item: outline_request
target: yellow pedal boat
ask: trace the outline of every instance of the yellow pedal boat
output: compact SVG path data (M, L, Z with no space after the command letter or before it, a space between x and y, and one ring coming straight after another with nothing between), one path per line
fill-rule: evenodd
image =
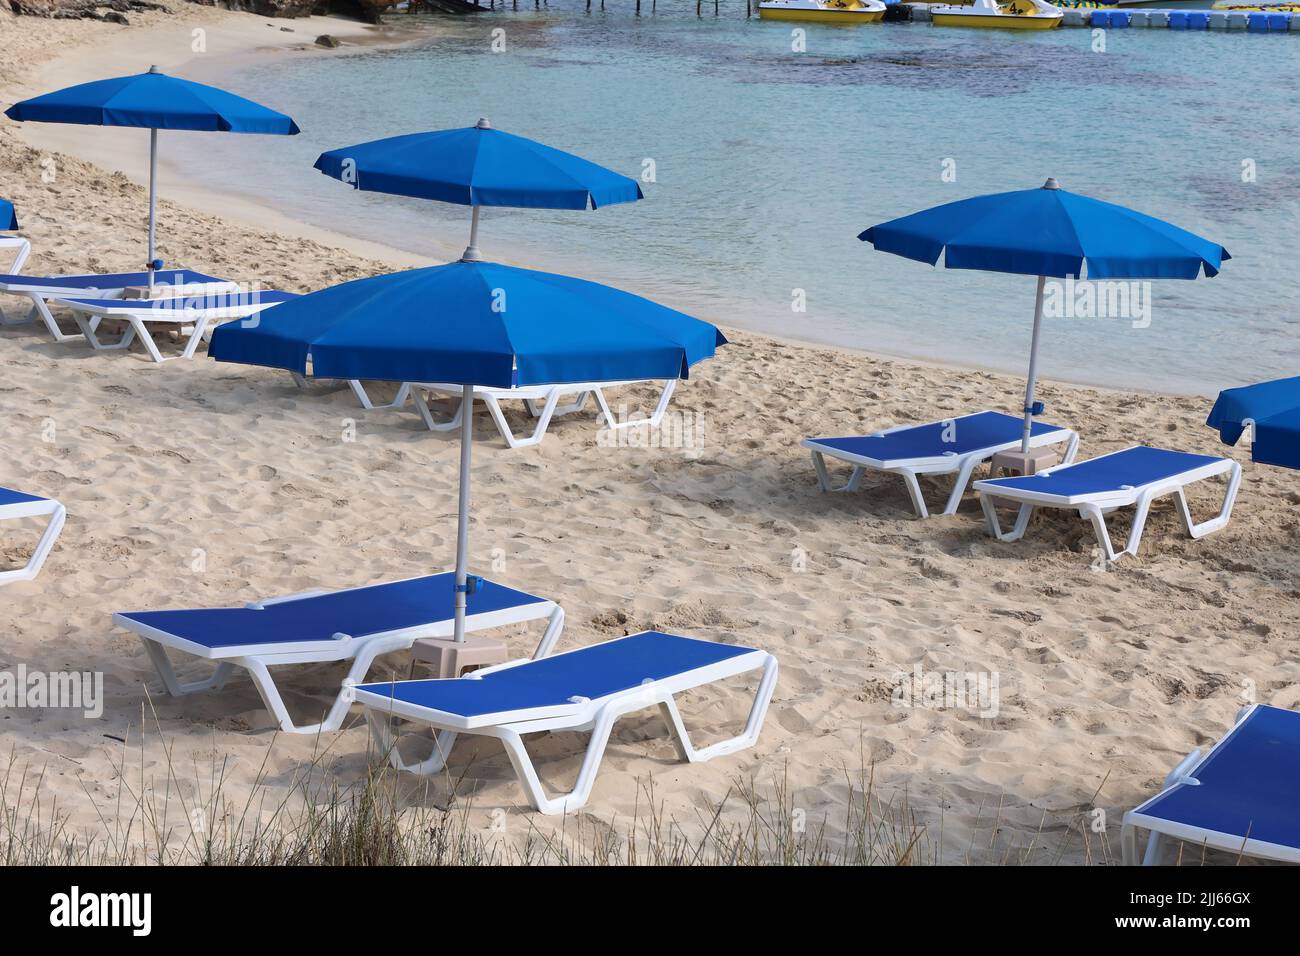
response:
M1063 17L1062 11L1043 0L1014 0L1001 4L993 0L976 0L971 5L938 5L930 7L932 23L939 26L1045 30L1059 26Z
M845 24L878 22L885 16L885 4L879 0L764 0L758 4L759 18L774 20L820 22Z

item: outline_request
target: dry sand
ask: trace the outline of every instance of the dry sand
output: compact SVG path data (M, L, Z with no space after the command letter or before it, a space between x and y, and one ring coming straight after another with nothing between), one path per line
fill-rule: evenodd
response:
M652 626L765 648L781 658L781 681L758 747L699 766L678 764L656 713L632 715L618 726L586 814L595 826L626 824L651 778L665 815L689 827L740 778L787 782L796 808L840 826L849 772L868 762L883 793L905 793L944 861L1085 861L1118 852L1118 822L1185 753L1220 736L1248 694L1284 706L1300 706L1300 667L1295 658L1300 490L1293 473L1243 463L1246 475L1230 527L1202 541L1187 540L1168 501L1153 512L1140 556L1107 571L1092 569L1090 528L1074 516L1039 517L1024 543L1003 545L987 538L973 497L956 516L915 521L899 480L869 477L856 495L820 495L800 440L1018 403L1019 379L977 371L941 369L729 331L733 341L677 391L673 411L703 417L702 451L601 447L592 415L559 420L539 448L509 451L480 419L474 471L472 562L505 583L558 599L568 611L565 648ZM447 568L453 553L457 443L424 431L412 413L361 412L346 391L318 386L299 392L283 374L198 360L154 366L138 352L95 355L30 327L1 329L0 484L61 499L70 511L66 531L39 579L0 591L0 669L103 671L107 701L102 719L21 709L2 714L0 750L45 775L39 791L88 831L113 814L123 761L129 781L165 784L164 742L187 792L215 758L224 761L228 798L260 785L281 796L299 766L324 747L330 771L345 786L363 779L367 736L357 724L319 740L277 734L248 681L236 678L222 695L162 698L138 641L110 625L113 610L226 605L317 586L350 586ZM43 152L26 144L54 133L0 123L0 193L15 201L34 251L28 272L137 269L144 239L144 192L123 175L59 154L55 183L41 181ZM221 217L167 201L162 208L164 258L221 275L266 263L265 284L303 291L389 268L402 256L283 224L248 205ZM15 19L0 11L0 99L55 84L48 62L53 51L87 75L110 75L88 61L106 46L180 34L201 23L237 46L287 38L261 18L184 6L178 17L136 16L134 26ZM1224 452L1204 423L1208 400L1047 384L1042 389L1051 417L1082 432L1084 458L1141 441L1197 452ZM560 824L527 812L504 754L490 740L459 749L452 762L484 825L507 808L505 840ZM896 673L923 670L998 673L999 715L893 705ZM751 683L688 696L683 710L706 739L742 720ZM320 713L339 668L321 665L288 677L289 704L299 714ZM562 733L537 742L545 779L560 787L576 773L583 741ZM31 537L0 531L0 563L18 564ZM293 23L298 39L343 29L333 20L325 28ZM1193 511L1215 508L1214 489L1196 490ZM1094 806L1107 811L1106 833L1088 832ZM378 671L407 671L399 654Z

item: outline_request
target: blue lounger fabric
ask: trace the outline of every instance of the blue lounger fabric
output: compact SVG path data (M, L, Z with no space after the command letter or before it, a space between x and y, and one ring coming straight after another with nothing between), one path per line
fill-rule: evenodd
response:
M115 274L93 274L73 276L0 275L0 284L77 289L118 289L136 286L148 286L149 274L145 272ZM155 284L177 285L183 284L216 283L224 280L188 270L159 270L154 273Z
M952 441L944 441L947 423L931 423L903 429L884 435L810 439L818 444L864 457L882 461L937 457L949 452L959 455L1020 440L1023 428L1023 418L992 411L953 418ZM1057 430L1058 426L1034 421L1031 434L1038 435Z
M207 309L215 310L282 303L300 297L301 294L267 290L254 293L224 293L220 292L200 293L191 297L139 300L71 298L67 301L94 308L117 309L130 305L138 306L141 312L152 310L190 310L199 311Z
M1224 459L1151 447L1137 447L1059 468L1051 472L1030 476L991 479L980 484L994 495L999 487L1066 497L1103 493L1141 486L1174 477L1200 467L1218 462Z
M0 487L0 507L8 505L23 504L40 501L44 501L48 499L11 490L6 488Z
M356 638L454 619L454 572L440 574L300 598L259 608L227 608L123 612L119 616L208 648L325 641L340 633ZM540 603L543 599L484 580L475 593L468 596L468 615L475 615Z
M1259 706L1229 733L1221 744L1189 772L1199 785L1178 784L1137 808L1134 813L1219 833L1300 849L1300 745L1300 713L1267 706Z
M442 679L363 684L356 689L442 713L469 718L489 714L572 705L575 695L593 700L640 686L648 679L654 681L681 674L742 655L752 653L752 649L655 632L645 632L485 674L481 679Z

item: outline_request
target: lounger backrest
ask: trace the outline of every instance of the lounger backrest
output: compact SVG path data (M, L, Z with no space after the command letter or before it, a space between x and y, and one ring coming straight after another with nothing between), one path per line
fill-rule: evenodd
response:
M901 460L936 457L947 454L961 455L1013 442L1021 437L1024 420L999 412L988 411L951 419L902 428L874 436L816 439L816 443L880 460ZM1057 430L1056 426L1036 421L1032 427L1035 435Z
M1140 487L1173 478L1201 467L1224 461L1220 458L1143 446L1136 447L1065 466L1059 466L1046 473L1032 476L998 479L979 483L981 487L1011 488L1063 496L1090 494Z
M224 608L120 613L120 617L207 648L217 648L327 641L339 633L357 638L409 629L451 620L454 614L454 574L442 574L334 592L268 604L259 608ZM468 613L476 615L542 602L540 598L484 580L478 590L468 598Z
M740 656L755 653L752 649L656 632L645 632L490 672L478 679L417 680L361 685L356 688L412 705L467 718L507 715L516 721L519 716L574 706L574 698L597 700L653 682L680 675Z

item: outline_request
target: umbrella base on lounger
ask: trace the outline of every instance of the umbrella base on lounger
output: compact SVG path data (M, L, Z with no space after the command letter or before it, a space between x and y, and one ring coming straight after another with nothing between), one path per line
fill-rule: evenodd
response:
M998 475L1001 471L1017 475L1033 475L1056 464L1061 460L1059 455L1050 447L1031 448L1028 452L1012 451L1005 451L995 454L991 461L991 470L993 475Z
M431 669L435 678L458 678L467 668L485 666L505 662L508 658L506 645L499 641L476 635L466 635L465 640L459 643L450 638L425 638L415 641L411 649L414 661L425 664Z

